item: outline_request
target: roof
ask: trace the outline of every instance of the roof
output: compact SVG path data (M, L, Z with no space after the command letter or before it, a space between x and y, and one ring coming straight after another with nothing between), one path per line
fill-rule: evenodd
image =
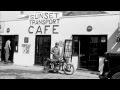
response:
M89 15L82 15L70 16L64 16L60 18L62 19L67 18L71 18L84 17L92 17L105 16L113 16L118 15L119 17L120 14L91 14Z
M63 16L72 16L81 15L85 15L98 14L106 14L106 12L104 11L61 11L63 12Z

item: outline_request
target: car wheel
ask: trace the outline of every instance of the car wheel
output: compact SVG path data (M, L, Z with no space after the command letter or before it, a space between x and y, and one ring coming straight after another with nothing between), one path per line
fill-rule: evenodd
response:
M111 78L112 79L120 79L120 72L116 72L118 73L113 74Z

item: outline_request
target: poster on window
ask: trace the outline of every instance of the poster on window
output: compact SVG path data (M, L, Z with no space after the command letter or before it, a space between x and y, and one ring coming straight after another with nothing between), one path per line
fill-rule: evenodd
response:
M23 50L23 54L29 54L30 53L30 49L31 45L29 44L22 44Z

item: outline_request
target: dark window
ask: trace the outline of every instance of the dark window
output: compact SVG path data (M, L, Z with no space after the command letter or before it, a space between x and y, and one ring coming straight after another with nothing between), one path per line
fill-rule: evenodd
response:
M79 53L79 40L77 36L74 36L73 39L73 45L72 49L73 47L72 54L73 55L78 55Z
M18 36L16 34L15 39L15 43L14 52L18 52Z
M2 36L0 36L0 57L1 59L1 55L2 47Z
M106 51L107 53L107 36L103 36L99 38L99 56L103 56Z

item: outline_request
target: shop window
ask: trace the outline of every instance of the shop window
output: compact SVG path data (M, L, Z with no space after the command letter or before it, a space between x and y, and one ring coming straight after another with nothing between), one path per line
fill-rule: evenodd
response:
M14 52L18 52L18 36L15 36L15 43Z
M65 41L64 54L66 59L71 60L72 52L72 40L65 40Z
M77 40L73 40L73 46L72 55L74 55L75 56L79 54L79 41Z
M2 36L0 36L0 57L1 59L1 55L2 47Z
M0 51L2 48L2 36L0 36Z
M98 43L98 37L91 37L90 43L95 43L93 44Z
M101 37L101 43L106 43L107 40L106 37Z
M79 37L75 35L74 37L73 35L72 48L72 55L74 56L79 55Z
M72 41L70 40L66 40L65 43L65 52L66 56L65 54L66 57L71 57L72 51Z

